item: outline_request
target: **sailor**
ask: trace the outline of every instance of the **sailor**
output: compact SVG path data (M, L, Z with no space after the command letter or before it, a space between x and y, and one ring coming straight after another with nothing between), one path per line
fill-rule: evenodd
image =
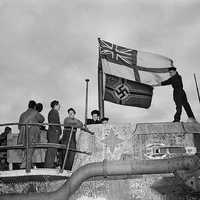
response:
M7 135L12 133L12 129L9 127L5 127L4 132L0 134L0 146L6 146L7 144Z
M173 122L180 122L181 115L182 111L182 107L184 107L185 110L189 119L192 121L196 121L190 105L187 99L186 93L185 92L183 88L182 78L176 70L176 68L175 67L171 67L168 69L170 76L170 78L157 84L153 85L154 86L168 85L172 85L173 89L173 97L176 107L176 113L175 113Z
M105 117L104 116L101 120L101 123L104 124L108 124L109 118Z
M92 119L87 119L87 125L94 124L100 124L101 123L100 118L100 112L97 110L93 110L91 113Z
M39 142L40 134L40 126L30 125L27 126L28 129L27 133L26 132L26 130L25 125L21 125L24 123L43 123L45 119L37 110L36 112L36 102L32 100L30 100L28 105L28 109L20 115L19 123L18 127L20 132L19 133L18 140L18 144L24 144L25 146L26 138L26 134L27 134L28 134L28 143L30 144ZM32 157L35 149L29 148L29 153L31 158ZM21 168L24 168L26 164L25 157L24 157L22 161ZM30 166L27 167L31 167L32 163L33 162L29 162Z
M67 116L64 120L64 127L63 134L61 140L61 144L65 144L66 145L70 142L69 146L70 149L76 150L76 136L77 128L82 128L83 126L83 124L79 119L75 118L76 112L73 108L69 108L68 111L68 118ZM71 170L73 165L75 155L75 151L69 151L67 155L67 159L65 164L64 169L69 170ZM62 166L64 159L66 150L62 152ZM71 136L71 141L70 141L69 140L71 131L73 126L72 138Z
M0 151L0 170L8 170L9 166L8 168L7 155L7 150L2 150L4 151ZM12 134L12 129L9 127L5 127L5 128L4 132L0 134L0 146L6 146L7 144L7 138L8 134Z
M38 112L42 112L43 108L43 107L42 103L37 103L36 105L36 109Z
M36 109L40 114L42 112L43 108L43 104L41 103L37 103L36 105ZM40 126L40 130L45 130L45 126Z
M60 124L60 118L59 114L60 106L59 101L55 100L50 103L51 109L48 115L48 123L51 123ZM50 125L47 132L47 137L48 143L59 143L59 138L62 132L61 127L61 126ZM45 157L45 167L52 168L54 167L54 164L57 153L57 149L55 148L48 148Z

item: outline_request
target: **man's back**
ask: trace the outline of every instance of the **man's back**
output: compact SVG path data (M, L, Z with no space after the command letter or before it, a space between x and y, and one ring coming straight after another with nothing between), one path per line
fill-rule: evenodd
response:
M53 109L51 109L48 115L48 123L51 123L60 124L60 120L59 113L57 110ZM49 126L49 129L52 129L59 130L61 134L61 128L60 126Z
M43 115L42 115L37 111L33 109L29 109L31 108L28 109L20 115L19 123L40 123L44 122L45 119L44 119ZM19 128L21 127L19 124Z
M19 122L20 123L31 123L32 121L33 116L34 118L35 110L33 109L29 109L31 108L28 109L20 115ZM21 126L22 125L19 125L19 130Z

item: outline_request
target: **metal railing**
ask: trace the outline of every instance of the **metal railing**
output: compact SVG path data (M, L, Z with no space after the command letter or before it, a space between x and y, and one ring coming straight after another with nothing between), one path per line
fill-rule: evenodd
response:
M64 160L60 170L61 174L64 170L64 168L67 160L67 156L69 152L69 151L73 151L77 153L88 154L86 155L91 155L91 152L81 151L74 149L70 148L70 145L73 133L75 127L71 126L71 130L69 134L70 134L68 143L67 144L47 143L32 143L32 145L29 141L29 132L28 130L29 126L39 126L39 127L47 125L48 126L55 126L64 127L64 124L48 123L2 123L4 124L0 124L0 127L9 126L25 126L25 144L8 145L4 146L0 146L0 152L4 150L9 150L20 149L25 151L26 167L25 169L27 173L32 171L31 170L32 158L30 151L31 148L35 149L40 148L44 149L45 148L54 148L59 149L66 150L65 153ZM89 128L84 127L80 129L92 135L95 134L88 129Z

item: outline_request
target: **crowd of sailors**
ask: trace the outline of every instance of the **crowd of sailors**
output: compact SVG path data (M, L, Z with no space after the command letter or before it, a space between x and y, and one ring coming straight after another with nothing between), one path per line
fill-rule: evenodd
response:
M102 124L108 123L109 119L105 117L100 120L100 112L97 110L93 110L91 113L92 119L86 119L86 124L83 124L83 122L75 117L76 116L76 112L74 108L70 108L67 110L68 116L64 120L64 128L60 127L61 122L59 113L60 109L60 104L58 100L53 100L50 104L51 109L48 114L48 123L53 124L59 124L57 125L49 125L47 131L47 139L48 143L64 144L67 146L69 141L70 133L72 132L69 148L75 151L68 151L67 157L64 169L71 170L73 165L75 155L76 145L76 135L77 129L81 129L85 130L86 125L95 124ZM41 143L41 132L46 130L44 126L28 125L27 127L22 124L27 123L42 123L45 121L45 117L42 114L43 107L42 103L37 103L33 100L30 100L28 104L28 109L20 115L19 120L19 126L18 124L19 134L17 140L17 144L26 144L26 131L28 131L29 138L29 144L37 143ZM47 148L45 156L44 165L42 165L46 168L53 168L57 167L59 168L63 166L63 161L65 156L66 150L62 150L55 148ZM0 170L8 170L7 155L7 151L5 150L0 152L0 156L4 156L0 163ZM12 131L10 127L6 127L4 132L0 136L0 145L3 146L7 145L7 135ZM23 170L26 166L25 152L22 156L23 157L22 162L20 166ZM32 157L34 153L34 148L29 148L30 157ZM31 167L35 167L34 162Z

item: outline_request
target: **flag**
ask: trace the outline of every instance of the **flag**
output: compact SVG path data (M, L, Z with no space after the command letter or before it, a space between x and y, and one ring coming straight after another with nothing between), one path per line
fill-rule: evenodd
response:
M116 45L109 42L103 40L99 40L99 44L100 48L99 47L101 61L102 65L102 69L104 73L113 75L138 82L143 83L150 85L158 83L169 78L168 68L173 66L173 61L169 58L157 54L144 52Z
M151 85L159 83L169 78L168 68L173 66L173 62L170 58L157 54L139 51L134 49L131 49L114 44L100 39L99 40L99 51L98 74L99 96L99 109L102 116L104 115L104 100L119 104L138 107L146 108L150 107L153 93L153 89ZM102 80L105 78L105 81Z
M151 104L152 94L153 94L153 90L152 86L134 81L115 76L109 74L105 74L105 89L104 100L114 103L124 105L138 107L145 108L149 108Z

